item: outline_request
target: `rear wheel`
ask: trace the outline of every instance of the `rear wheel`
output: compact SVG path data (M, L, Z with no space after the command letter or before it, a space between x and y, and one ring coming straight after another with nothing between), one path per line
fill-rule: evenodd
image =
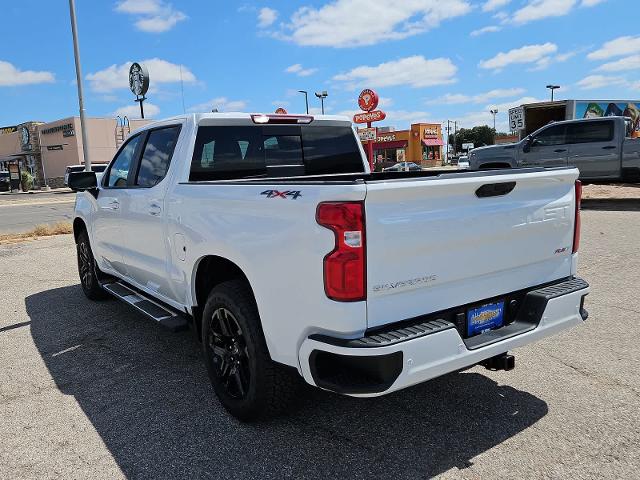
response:
M86 297L92 300L101 300L109 297L107 293L100 285L98 270L91 248L87 232L83 231L78 235L77 248L77 254L78 268L81 286Z
M267 348L254 299L246 283L240 280L226 281L217 286L211 291L203 311L202 341L206 367L216 395L226 410L241 421L251 421L277 414L290 405L299 384L296 372L272 361Z

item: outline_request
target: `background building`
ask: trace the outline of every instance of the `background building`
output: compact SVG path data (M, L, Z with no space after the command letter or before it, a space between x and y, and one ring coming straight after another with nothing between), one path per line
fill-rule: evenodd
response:
M442 164L444 143L442 137L441 124L417 123L411 125L409 130L397 130L387 127L379 127L377 131L377 137L374 143L374 158L381 154L384 162L413 162L424 167L437 166Z
M80 134L80 117L69 117L64 119L46 123L40 122L27 122L14 126L0 128L0 170L9 170L9 163L18 164L21 170L28 170L34 177L34 186L48 185L53 188L62 186L65 170L68 165L78 165L84 163L82 136ZM89 154L92 164L107 163L112 159L119 147L132 131L148 123L148 120L132 120L116 118L88 118L86 127L90 149Z

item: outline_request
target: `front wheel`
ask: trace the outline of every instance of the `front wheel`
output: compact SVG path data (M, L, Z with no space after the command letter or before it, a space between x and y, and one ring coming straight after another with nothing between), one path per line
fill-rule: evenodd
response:
M101 300L107 298L108 294L100 285L98 275L98 271L91 248L87 232L83 231L79 235L77 243L77 253L78 269L80 278L81 286L86 297L92 300Z
M203 311L202 345L206 367L215 392L223 407L241 421L251 421L277 414L290 405L300 382L296 377L297 373L271 360L260 324L260 320L255 302L246 282L239 280L225 282L217 286L211 291Z

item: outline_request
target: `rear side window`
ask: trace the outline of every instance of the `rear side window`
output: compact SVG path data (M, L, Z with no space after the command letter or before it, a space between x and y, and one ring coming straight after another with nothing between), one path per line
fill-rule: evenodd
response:
M157 184L165 177L168 170L171 158L177 142L180 130L179 126L170 127L152 130L149 134L140 163L135 185L145 187L152 187Z
M567 142L572 144L581 143L610 142L609 141L613 140L614 132L614 123L611 121L601 121L597 122L582 122L573 124L569 124L567 132Z
M342 173L356 173L364 171L362 159L353 133L350 127L293 126L241 126L237 127L199 127L197 135L189 180L196 181L233 179L259 177L279 177Z

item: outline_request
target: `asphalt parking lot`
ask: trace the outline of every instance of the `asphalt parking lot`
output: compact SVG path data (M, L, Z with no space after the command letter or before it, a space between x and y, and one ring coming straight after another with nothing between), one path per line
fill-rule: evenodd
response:
M584 212L580 274L593 285L587 304L591 318L582 326L534 345L515 350L517 368L511 372L490 372L477 367L377 399L350 399L314 390L306 394L299 406L284 417L256 425L242 425L227 415L215 400L190 332L171 334L115 300L93 304L85 299L78 284L72 237L68 235L0 247L0 476L4 478L364 478L572 478L638 478L640 466L640 256L640 209L606 202Z

